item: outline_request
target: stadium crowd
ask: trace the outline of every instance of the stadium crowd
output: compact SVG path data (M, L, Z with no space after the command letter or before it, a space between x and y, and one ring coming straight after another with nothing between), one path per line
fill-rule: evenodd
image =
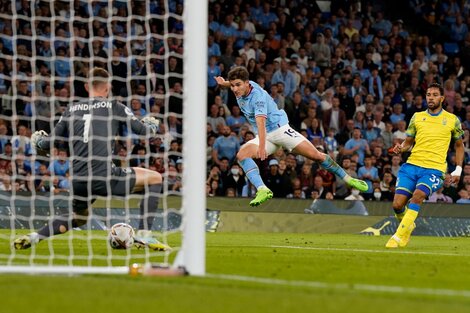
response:
M462 56L467 55L470 44L468 25L470 21L469 6L466 1L411 1L408 8L417 14L414 18L438 31L439 37L428 36L415 27L408 28L402 19L391 20L385 13L385 2L353 1L335 1L331 3L331 12L323 13L313 1L236 1L230 4L225 1L211 1L208 45L209 57L208 78L209 82L208 153L209 173L206 186L208 195L249 196L255 192L245 178L235 159L239 146L251 139L254 135L228 90L218 89L213 76L224 76L232 66L243 65L249 69L250 78L268 91L280 108L285 110L293 127L304 135L320 150L331 155L351 176L366 180L370 187L369 192L359 195L357 190L349 190L341 180L309 161L281 149L268 160L260 164L267 187L274 191L274 197L327 199L392 200L397 171L408 156L392 155L387 150L405 139L407 126L413 114L426 109L424 91L433 82L439 82L445 89L446 109L459 117L465 130L465 146L468 152L468 128L470 124L469 89L470 76ZM470 164L467 164L460 184L456 186L446 183L442 189L431 196L428 202L469 202L470 180ZM448 174L456 168L454 153L451 148L448 157Z
M231 92L218 87L214 76L225 76L232 66L244 65L249 69L250 77L269 92L279 107L285 110L293 127L304 135L320 150L331 155L351 176L366 180L370 186L369 192L360 195L354 190L349 190L343 182L314 163L280 149L266 161L259 163L263 178L276 197L290 198L392 200L397 171L407 157L389 154L388 149L405 138L405 131L413 113L427 109L423 90L433 82L439 82L445 89L446 109L459 117L465 130L465 147L468 154L470 121L470 74L466 60L470 47L470 5L465 1L410 1L409 6L418 19L441 35L433 38L406 21L387 16L384 1L332 1L330 11L318 7L315 1L300 0L242 1L211 0L209 5L207 154L208 172L206 188L208 196L250 197L256 193L234 158L240 145L254 137ZM182 23L183 1L103 1L17 1L14 8L11 1L0 0L0 92L2 96L0 127L0 190L60 192L68 189L68 165L66 145L58 141L50 162L37 157L29 139L31 132L40 129L49 132L68 104L87 96L84 85L89 67L104 67L113 74L113 95L128 106L138 118L150 114L162 119L160 134L148 145L137 138L125 140L126 128L116 142L114 163L120 166L143 166L166 174L169 192L178 192L181 187L182 105ZM464 165L464 174L459 185L445 184L442 190L432 195L428 201L470 203L470 163ZM451 148L448 158L448 174L455 169L455 159ZM166 12L174 13L166 21L159 17Z

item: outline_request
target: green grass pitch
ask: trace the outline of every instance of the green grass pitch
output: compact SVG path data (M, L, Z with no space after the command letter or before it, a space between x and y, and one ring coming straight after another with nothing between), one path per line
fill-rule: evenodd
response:
M283 234L209 233L207 237L207 277L132 277L125 275L86 275L80 276L0 275L0 313L29 312L244 312L401 312L470 312L470 238L413 237L408 248L390 251L384 248L387 237L378 237L358 235ZM3 231L0 240L0 255L7 255L10 251L7 232ZM91 243L94 253L104 256L107 252L106 243L101 240ZM68 254L67 240L54 240L54 248L57 253ZM45 241L38 246L37 254L47 256L49 252L49 246ZM132 258L137 261L142 258L143 250L132 250ZM78 244L75 250L77 254L90 248L87 244ZM178 236L170 236L170 244L178 245ZM113 251L116 257L127 255L127 251ZM22 257L29 256L30 251L19 251L18 256ZM5 264L6 259L0 259L1 263ZM157 260L162 256L151 256Z

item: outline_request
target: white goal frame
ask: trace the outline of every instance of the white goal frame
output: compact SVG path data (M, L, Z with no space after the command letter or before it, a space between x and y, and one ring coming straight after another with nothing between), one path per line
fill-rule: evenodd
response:
M184 82L183 107L183 157L184 163L182 199L182 246L173 264L169 269L183 267L188 275L204 276L206 272L205 261L205 236L206 206L205 186L206 168L206 126L207 104L207 67L208 1L185 0L183 17L184 29L184 52L183 57L184 63L183 78ZM0 273L35 274L62 274L66 275L87 274L129 274L130 268L125 266L57 266L35 265L0 265Z
M206 204L205 189L206 167L206 126L207 104L207 65L208 1L186 0L183 19L184 23L184 74L183 123L183 158L184 162L183 183L183 234L182 253L183 265L190 275L205 275L205 236Z

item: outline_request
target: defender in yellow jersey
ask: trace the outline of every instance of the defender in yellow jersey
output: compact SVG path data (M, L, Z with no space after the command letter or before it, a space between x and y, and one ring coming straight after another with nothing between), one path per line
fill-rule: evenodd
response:
M457 167L450 177L455 184L459 181L462 170L461 165L464 159L463 132L459 119L455 115L443 110L442 105L444 100L443 89L439 84L435 83L428 87L426 94L426 100L429 108L425 111L414 113L406 133L408 138L402 143L396 145L393 149L394 153L399 153L411 150L411 154L406 163L402 165L398 173L395 196L393 202L393 207L396 217L401 221L396 232L389 240L386 245L387 248L403 247L408 244L411 234L415 227L415 223L421 204L430 194L440 188L443 183L444 175L447 171L446 157L451 139L455 141L456 161Z

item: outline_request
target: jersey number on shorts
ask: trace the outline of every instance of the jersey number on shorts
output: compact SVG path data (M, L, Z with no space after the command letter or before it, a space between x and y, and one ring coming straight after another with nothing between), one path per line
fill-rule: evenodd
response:
M284 133L289 136L295 138L299 137L298 136L298 135L292 128L288 128Z
M435 190L440 184L441 183L440 178L433 174L432 173L430 180L430 181L432 184L432 189Z
M83 116L84 124L83 141L85 143L87 143L89 140L89 133L91 121L91 114L84 114Z

